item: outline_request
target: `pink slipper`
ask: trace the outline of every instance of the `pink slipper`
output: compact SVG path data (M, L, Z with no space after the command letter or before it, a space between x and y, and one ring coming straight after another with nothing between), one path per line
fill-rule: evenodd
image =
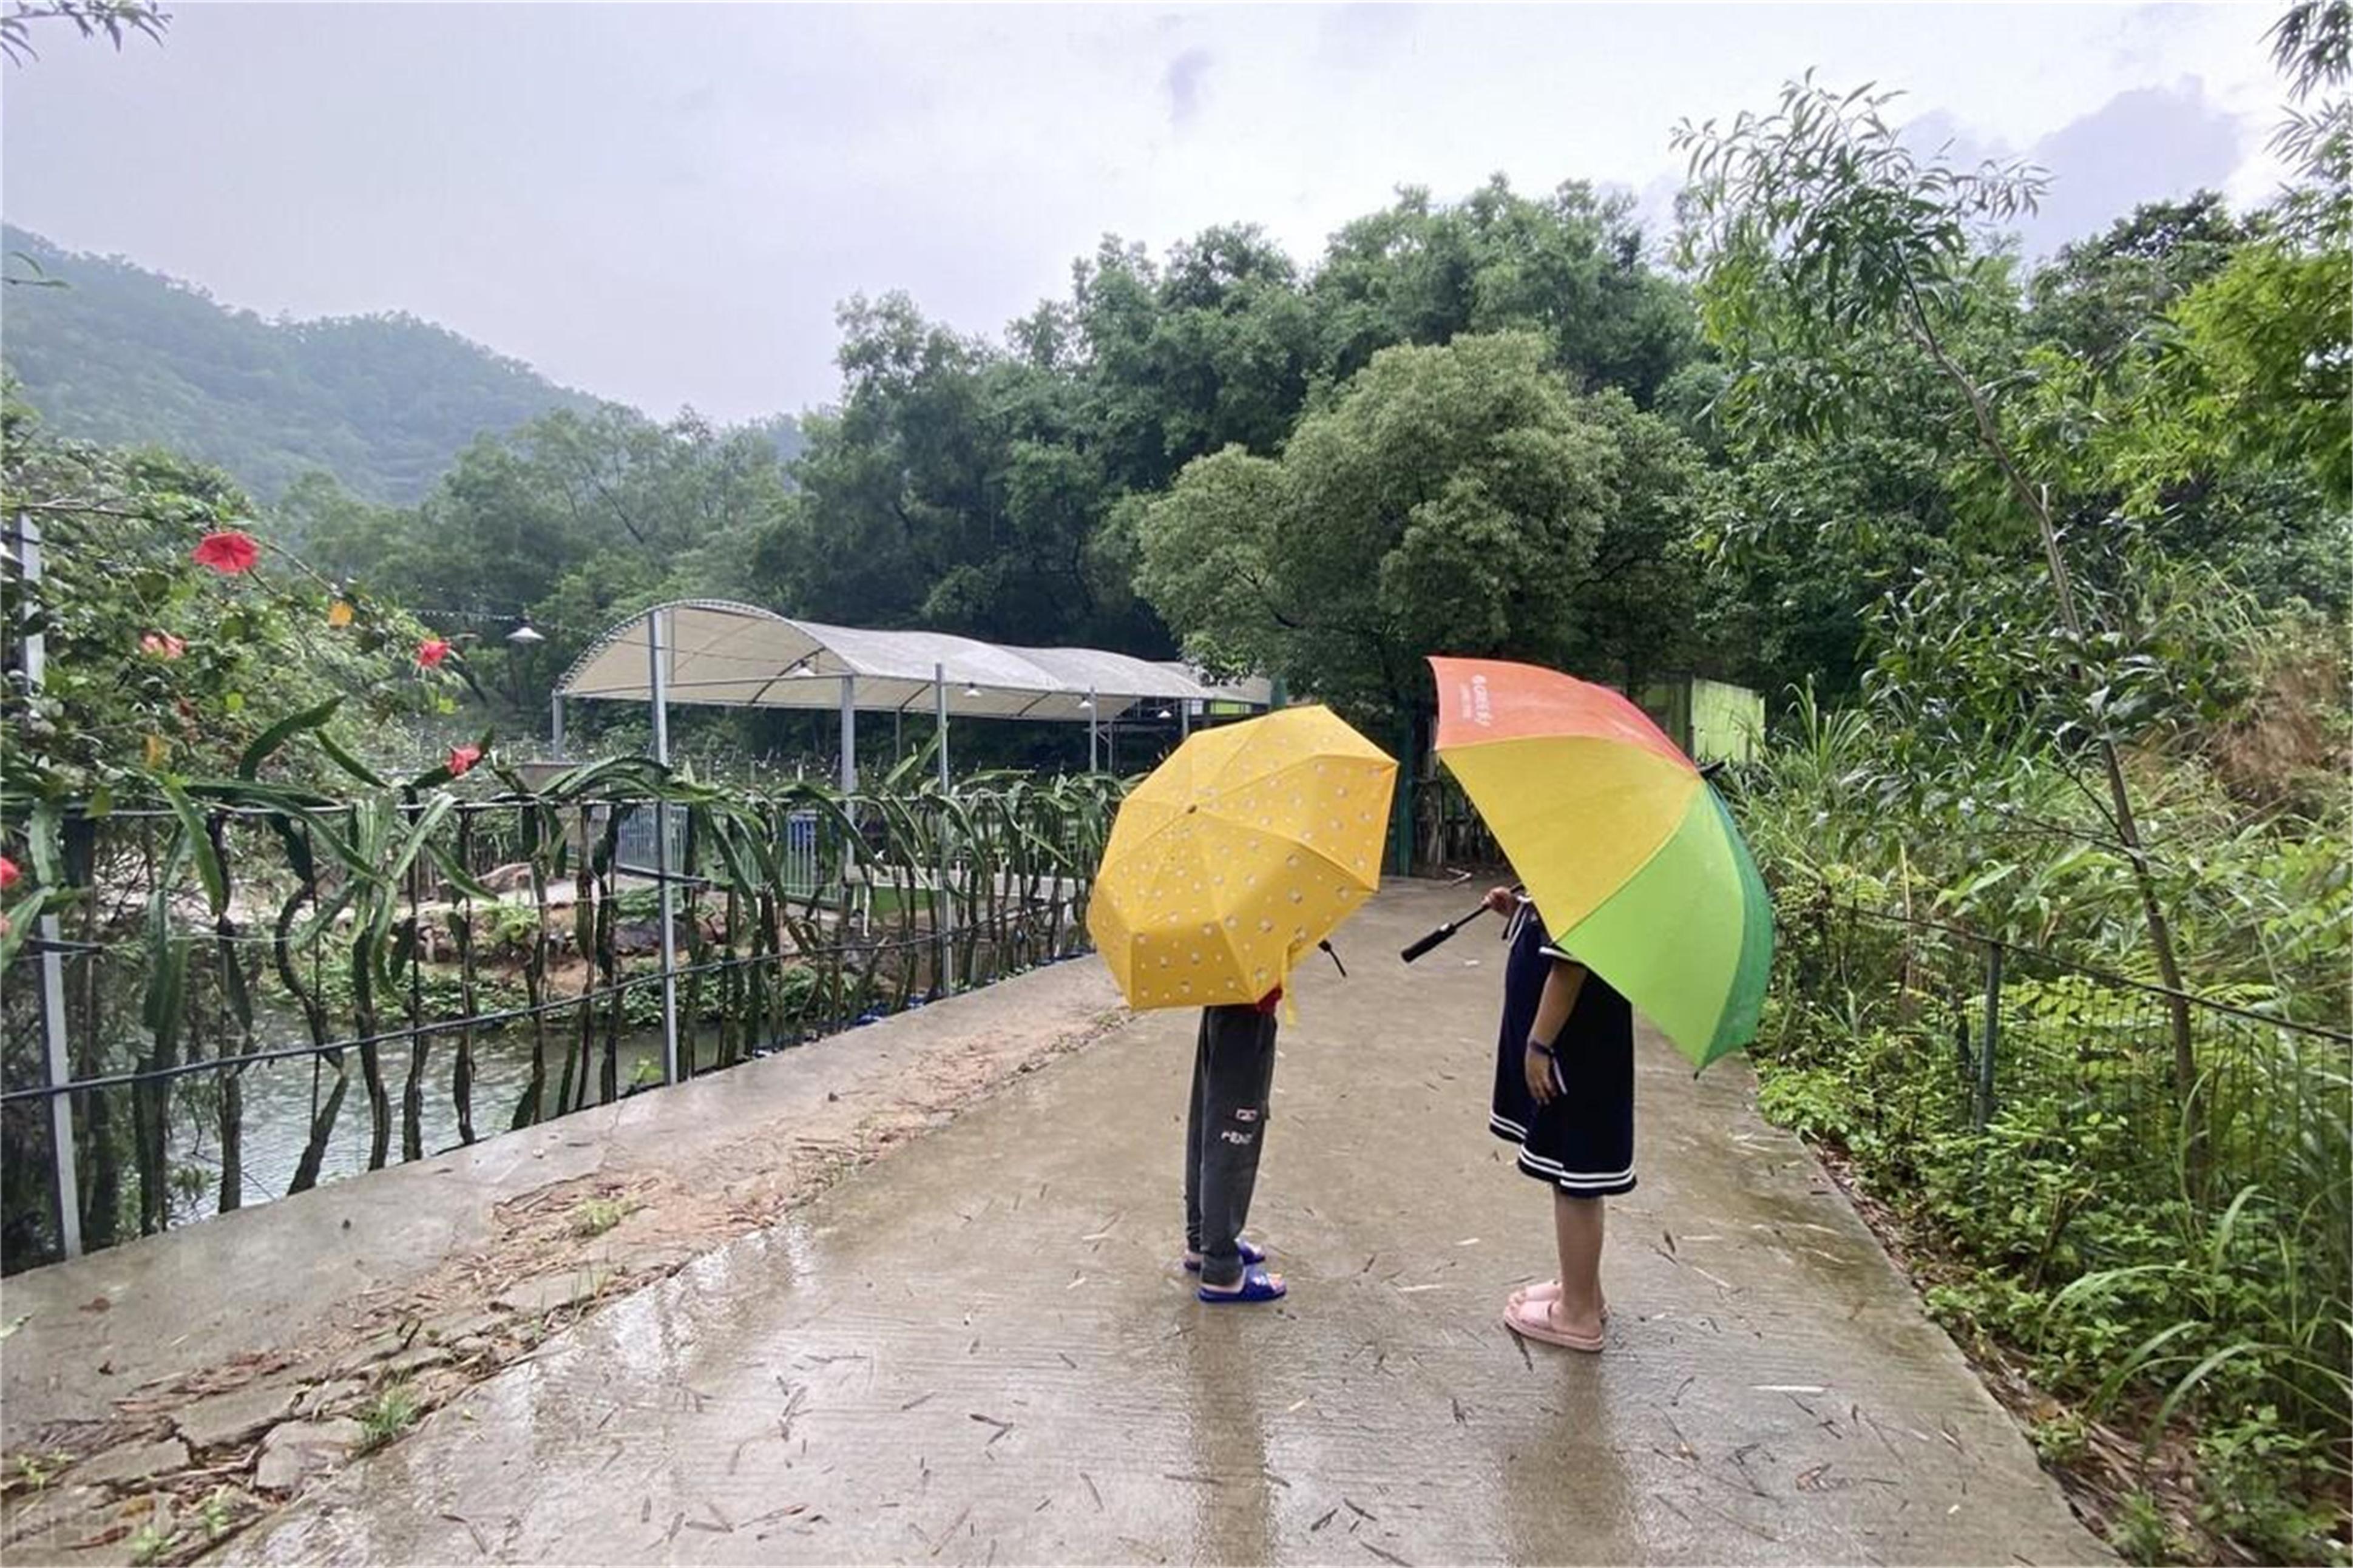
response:
M1526 1338L1586 1353L1599 1353L1605 1349L1606 1341L1603 1335L1587 1336L1574 1333L1557 1326L1554 1320L1553 1302L1514 1302L1508 1304L1503 1321L1510 1331Z
M1547 1302L1559 1299L1561 1289L1558 1279L1524 1285L1512 1291L1509 1300L1514 1304ZM1600 1316L1606 1323L1611 1317L1611 1309L1605 1300L1600 1308Z

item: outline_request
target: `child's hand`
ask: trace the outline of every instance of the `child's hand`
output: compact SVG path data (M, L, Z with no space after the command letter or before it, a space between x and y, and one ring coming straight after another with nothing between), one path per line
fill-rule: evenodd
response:
M1553 1058L1540 1051L1532 1045L1524 1050L1524 1073L1530 1096L1539 1107L1548 1105L1558 1093L1552 1075Z
M1516 896L1511 887L1498 886L1489 889L1482 900L1483 905L1487 910L1502 915L1509 915L1516 905Z

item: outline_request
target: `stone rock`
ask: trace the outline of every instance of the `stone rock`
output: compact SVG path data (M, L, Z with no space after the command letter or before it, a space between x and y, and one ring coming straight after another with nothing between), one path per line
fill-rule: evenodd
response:
M699 1255L694 1248L678 1246L659 1246L638 1251L628 1252L620 1260L621 1266L630 1272L659 1272L667 1273L693 1261Z
M378 1369L379 1376L387 1379L406 1376L418 1371L453 1359L453 1352L448 1345L426 1342L421 1339L409 1347L386 1359Z
M77 1485L130 1485L188 1467L192 1459L187 1444L175 1436L100 1452L74 1468L71 1479Z
M363 1381L346 1379L323 1382L308 1388L298 1404L296 1415L301 1419L313 1419L328 1409L358 1398L364 1394L366 1385Z
M529 862L512 862L494 868L480 879L483 886L492 891L502 894L529 889L531 885L531 867Z
M537 1317L575 1304L593 1297L603 1284L606 1276L602 1270L582 1268L543 1275L513 1284L493 1300L496 1306Z
M8 1512L1 1539L10 1550L5 1555L14 1560L36 1552L61 1551L69 1542L87 1539L100 1532L110 1503L107 1495L99 1488L69 1482L48 1487Z
M307 1477L332 1468L343 1462L364 1436L360 1423L346 1416L322 1422L289 1422L272 1428L264 1441L256 1473L256 1484L260 1489L281 1493L293 1491Z
M366 1375L375 1365L406 1347L399 1331L387 1330L373 1336L334 1360L330 1370L330 1376L343 1378Z
M190 1447L200 1451L247 1442L292 1414L301 1393L299 1387L287 1384L263 1383L201 1399L177 1413L174 1422Z
M505 1314L493 1310L471 1310L452 1313L426 1321L420 1334L420 1341L448 1345L486 1334L500 1327L505 1320Z

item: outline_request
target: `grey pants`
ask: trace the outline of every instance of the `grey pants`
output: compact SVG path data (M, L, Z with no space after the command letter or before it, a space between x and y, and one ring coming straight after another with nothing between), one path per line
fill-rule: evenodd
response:
M1276 1019L1247 1005L1204 1008L1198 1036L1187 1124L1185 1193L1187 1247L1201 1256L1203 1282L1214 1286L1235 1286L1244 1274L1238 1241L1250 1205L1268 1115L1275 1056Z

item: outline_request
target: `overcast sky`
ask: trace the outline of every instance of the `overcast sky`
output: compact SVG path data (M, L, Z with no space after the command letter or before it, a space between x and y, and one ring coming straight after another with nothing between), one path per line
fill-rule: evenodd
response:
M666 416L685 404L730 421L828 401L835 391L833 306L849 293L908 289L931 314L986 333L1067 286L1069 263L1110 231L1161 247L1215 221L1257 221L1308 262L1333 228L1411 183L1459 196L1498 170L1532 191L1574 177L1623 187L1661 206L1676 184L1673 121L1768 106L1780 81L1812 66L1825 83L1903 86L1909 117L1972 151L2033 154L2058 182L2030 248L2047 248L2149 199L2212 185L2253 201L2276 180L2263 145L2281 100L2262 41L2272 5L1239 6L1219 8L176 3L167 44L112 51L50 33L37 64L5 68L0 212L71 248L121 254L268 315L410 310L532 363L552 378Z

